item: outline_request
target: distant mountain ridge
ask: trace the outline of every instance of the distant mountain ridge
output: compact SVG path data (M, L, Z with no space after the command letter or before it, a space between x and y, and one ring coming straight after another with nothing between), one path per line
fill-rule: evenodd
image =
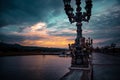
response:
M21 52L28 51L28 52L32 51L36 51L49 52L54 52L63 51L67 49L56 48L52 48L42 47L28 46L23 46L19 44L11 44L0 42L0 51L5 51L5 52L9 51L14 52L18 52L16 51Z

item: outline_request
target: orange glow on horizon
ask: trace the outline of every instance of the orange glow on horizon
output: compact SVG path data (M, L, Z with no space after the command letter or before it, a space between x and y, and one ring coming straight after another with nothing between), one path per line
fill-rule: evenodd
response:
M26 40L21 43L22 45L29 46L34 46L47 47L61 48L68 48L68 44L70 44L74 42L75 41L67 40L67 38L62 37L58 37L52 36L52 37L47 40L48 39L44 40Z
M68 48L68 44L74 43L73 36L62 36L50 35L49 33L51 32L48 32L55 29L47 29L47 27L46 23L40 22L32 26L28 27L27 27L22 31L24 32L18 33L20 32L15 32L11 33L19 36L24 36L28 38L24 40L19 43L20 44L26 46L32 46L47 47L62 48ZM59 29L57 33L53 33L56 34L60 34L64 32L69 33L75 33L75 30L72 30L64 29L60 31L59 32Z
M63 34L63 36L55 35L57 34L68 33L76 34L76 30L72 30L68 29L64 28L66 29L58 30L57 32L57 28L47 28L47 24L43 22L38 22L40 23L37 23L31 26L26 27L22 32L13 32L12 34L18 35L19 36L23 36L27 38L19 43L20 44L26 46L32 46L47 47L62 48L68 48L68 44L70 44L74 43L74 40L73 40L75 36L66 36ZM90 33L94 31L91 30L86 30L88 31L83 31L83 33ZM103 41L104 40L95 40L95 44L96 43ZM52 35L49 33L52 32L52 33ZM53 33L54 32L55 30L55 33Z

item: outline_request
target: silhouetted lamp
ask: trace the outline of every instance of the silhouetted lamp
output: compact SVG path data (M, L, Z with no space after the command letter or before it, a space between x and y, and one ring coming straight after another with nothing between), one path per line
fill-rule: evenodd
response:
M83 8L85 8L85 12L81 12L81 8L82 9L80 5L81 5L81 0L75 0L76 2L76 6L77 6L75 14L73 13L74 9L72 8L70 4L71 2L71 0L63 0L64 4L64 8L65 12L67 15L70 22L71 23L72 23L76 22L77 30L77 36L75 40L75 47L76 47L75 51L76 49L75 54L76 56L73 58L76 59L72 61L77 61L77 59L81 59L81 61L83 61L81 57L81 53L82 54L80 50L82 50L81 47L82 47L81 43L82 35L82 27L81 29L82 25L82 21L89 22L91 14L92 2L92 0L85 0L86 6ZM84 63L82 62L83 63L78 63L80 64Z

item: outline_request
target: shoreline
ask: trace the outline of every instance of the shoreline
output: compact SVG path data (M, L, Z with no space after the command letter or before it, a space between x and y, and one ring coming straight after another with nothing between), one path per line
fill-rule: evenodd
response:
M24 56L37 55L58 55L62 52L40 52L34 51L32 52L0 52L0 57L11 56Z

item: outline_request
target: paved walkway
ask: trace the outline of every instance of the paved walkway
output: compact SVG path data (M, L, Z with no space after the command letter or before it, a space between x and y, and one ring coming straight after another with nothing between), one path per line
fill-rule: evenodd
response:
M99 53L93 53L93 62L92 60L93 66L93 80L120 80L120 57L113 56L111 55L107 55ZM88 72L81 70L75 70L73 71L68 72L63 78L59 79L62 80L89 80L87 79L89 78L85 77L89 75L85 73L89 73Z
M65 76L64 76L59 80L80 80L80 79L82 75L82 71L79 71L76 70L68 72Z
M120 57L109 55L102 54L98 53L93 53L93 71L94 77L93 75L94 79L95 80L120 80Z

